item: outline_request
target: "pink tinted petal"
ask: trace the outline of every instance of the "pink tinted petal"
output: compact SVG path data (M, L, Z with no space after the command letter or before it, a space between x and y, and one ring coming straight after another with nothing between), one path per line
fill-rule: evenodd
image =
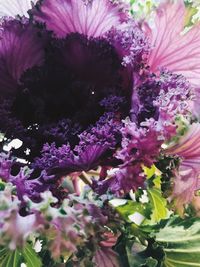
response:
M198 158L199 157L200 159L200 123L193 123L187 133L180 139L179 143L172 147L167 149L166 153L173 155L177 155L184 159L192 159L194 160Z
M173 192L173 197L176 198L177 202L177 206L181 206L184 204L191 202L194 196L195 192L195 191L200 189L200 184L199 171L193 167L191 162L191 166L188 161L184 162L183 160L180 167L178 172L175 177L174 187ZM200 164L200 159L199 162Z
M193 99L190 104L190 110L192 111L193 115L197 117L198 118L200 118L200 102L199 104L200 98L200 87L196 87L195 89L194 87L194 95Z
M36 30L29 24L25 22L24 24L16 20L4 22L2 31L0 34L0 92L4 94L9 94L15 91L20 78L24 71L36 65L40 65L43 60L43 43L37 35Z
M28 15L27 11L31 9L32 8L32 4L34 4L39 0L0 0L0 17L5 16L14 17L18 15L28 17Z
M184 204L190 202L192 199L196 190L200 189L200 177L199 179L200 173L200 123L193 123L190 128L186 135L181 138L178 144L166 150L166 153L172 155L178 155L182 160L178 171L175 176L175 182L173 196L177 198L179 204Z
M114 4L109 0L43 0L39 10L37 9L33 10L33 14L36 21L41 22L46 24L47 29L53 31L57 37L65 37L68 33L77 32L88 36L97 37L102 36L106 32L111 29L111 27L120 25L121 20L123 19L124 13L120 9L121 6Z
M109 232L105 232L103 235L105 239L105 240L100 242L100 244L102 247L111 248L117 243L117 240L119 236L118 235L114 235L114 234L108 231Z
M193 85L199 85L200 81L200 45L199 47L200 39L200 24L196 25L186 33L184 35L182 32L184 28L184 18L186 14L186 9L183 0L175 1L166 0L161 4L156 13L155 19L155 23L154 28L152 25L151 31L147 30L147 35L150 37L153 48L150 54L149 61L150 69L154 72L158 71L159 67L164 67L179 74L183 74Z

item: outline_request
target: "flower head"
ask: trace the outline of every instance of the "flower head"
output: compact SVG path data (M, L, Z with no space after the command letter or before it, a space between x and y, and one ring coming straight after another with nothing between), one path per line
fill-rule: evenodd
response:
M48 166L52 169L60 170L60 174L90 169L97 166L103 155L111 155L120 141L120 130L121 120L129 115L133 82L133 73L143 68L145 57L149 51L149 47L147 39L137 23L129 16L125 5L108 0L78 1L63 0L59 1L44 0L37 3L30 12L32 18L18 18L6 20L2 25L2 38L0 42L0 60L7 63L0 73L0 89L2 93L1 106L1 117L0 121L1 131L6 132L8 138L19 137L24 143L18 151L16 155L33 162L32 166L41 170ZM23 152L29 149L28 155ZM48 142L49 146L43 147ZM42 157L40 153L43 148ZM12 128L13 123L16 127Z
M19 138L23 143L20 149L11 151L16 156L25 159L29 162L30 173L25 175L23 169L15 177L9 174L7 179L21 189L21 194L36 195L50 187L48 180L53 179L59 181L64 176L74 172L88 171L99 166L107 168L119 167L119 172L109 181L98 181L96 190L100 192L101 187L108 189L108 184L114 193L126 192L143 184L144 178L142 171L143 164L149 166L155 162L160 152L162 143L169 140L176 132L176 117L181 114L184 116L188 114L191 84L181 75L172 73L166 69L157 71L156 48L160 43L151 30L151 36L143 31L141 25L132 18L127 10L127 6L120 1L108 0L55 0L43 0L32 3L32 9L29 1L22 2L20 6L16 0L16 7L19 17L5 18L1 26L0 53L0 61L7 64L1 64L0 71L0 89L1 93L0 122L1 131L6 133L6 138ZM158 25L158 17L163 24L163 4L159 7L156 17L156 25ZM34 181L30 177L39 170L39 174ZM163 61L159 59L160 67L168 67ZM166 1L166 13L169 5ZM123 122L129 117L129 123ZM10 16L9 9L4 9ZM5 166L4 174L8 172ZM148 150L153 151L150 156Z

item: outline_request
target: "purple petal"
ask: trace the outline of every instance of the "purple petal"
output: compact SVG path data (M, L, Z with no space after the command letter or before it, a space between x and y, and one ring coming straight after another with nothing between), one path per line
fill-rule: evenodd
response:
M36 160L36 166L44 168L46 166L46 170L47 169L51 172L60 174L64 173L65 174L77 171L87 171L91 169L96 167L98 165L99 159L108 148L107 144L106 146L100 145L89 145L85 147L82 151L79 151L78 155L75 155L73 151L68 148L64 149L65 146L58 148L57 149L53 143L45 153L41 159ZM46 161L46 165L45 164Z
M2 26L2 30L0 34L0 89L1 93L6 94L13 93L16 89L18 83L23 72L32 67L36 65L40 65L43 60L43 48L42 50L43 43L37 35L37 31L27 22L23 22L16 20L10 20L4 22Z
M55 178L53 177L47 177L46 173L43 171L40 175L40 176L36 178L30 176L33 172L33 170L29 170L29 169L25 167L25 168L21 167L19 172L15 175L12 175L12 170L16 168L18 164L20 168L19 162L17 165L17 162L9 157L9 155L1 153L0 156L0 176L3 181L12 183L16 187L17 195L20 200L23 200L24 196L27 195L33 200L39 201L40 197L40 193L45 191L46 190L50 187L50 184L46 183L45 184L45 179L51 183L51 178Z
M33 14L36 21L41 22L46 24L47 29L53 31L57 37L64 37L68 34L73 32L77 32L91 37L97 37L101 36L109 30L114 26L117 27L120 23L124 16L124 13L119 9L122 7L112 3L108 0L93 0L89 1L83 0L43 0L39 8L32 11Z
M93 189L99 194L104 194L108 191L110 191L116 195L119 196L123 195L130 192L130 190L136 190L140 187L144 187L144 182L145 178L143 174L143 171L141 167L141 163L130 166L124 166L126 167L121 166L115 173L111 178L104 180L93 181Z
M71 149L70 145L63 145L57 148L55 143L49 144L44 145L42 152L42 156L36 159L33 166L40 169L44 169L58 173L68 173L78 171L87 171L91 169L96 167L102 158L106 151L111 151L116 145L118 141L120 134L121 122L117 120L111 112L104 114L94 126L90 126L87 130L83 131L79 136L80 141L75 147L74 149Z
M96 144L98 145L94 145L88 146L84 150L79 156L75 156L73 162L72 167L74 164L74 168L80 168L80 170L89 170L95 167L101 155L107 150L108 146L106 144L105 146Z

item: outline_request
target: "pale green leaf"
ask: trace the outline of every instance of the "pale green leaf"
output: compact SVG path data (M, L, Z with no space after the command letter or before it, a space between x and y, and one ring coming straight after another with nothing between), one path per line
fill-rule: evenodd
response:
M42 264L41 260L32 247L28 244L23 250L23 257L25 262L27 266L28 267L41 267L42 265Z
M127 200L126 204L121 206L116 207L116 210L121 216L125 221L131 222L130 217L128 217L136 212L137 212L142 215L146 218L148 218L150 214L149 206L145 203L144 204L142 203L135 202L131 200Z
M41 259L39 257L33 249L28 243L23 249L17 249L13 251L12 251L7 248L0 250L0 267L20 267L21 265L21 263L25 263L27 267L41 267L42 265Z
M0 267L20 267L22 261L21 260L21 255L19 251L18 250L12 251L4 249L0 251Z
M162 197L161 191L158 189L149 189L147 190L149 199L152 207L152 211L151 218L152 223L154 223L158 222L162 219L166 219L168 214L168 211L166 207L167 203L166 199Z
M163 266L166 267L191 267L200 266L200 219L198 218L194 220L186 219L177 219L170 222L162 229L156 234L156 240L162 247L164 251L165 255L165 260Z

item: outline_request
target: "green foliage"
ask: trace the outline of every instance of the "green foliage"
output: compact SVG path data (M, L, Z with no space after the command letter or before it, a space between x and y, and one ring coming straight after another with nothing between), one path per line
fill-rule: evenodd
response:
M119 253L120 257L123 259L122 266L133 267L179 267L200 266L200 218L189 218L183 219L177 216L176 216L166 220L162 220L160 223L153 226L149 226L149 234L146 230L146 243L143 242L143 244L136 239L133 233L132 239L128 239L124 238L118 246L121 247L121 253ZM146 226L142 226L137 229L143 231ZM128 263L124 265L125 259ZM122 248L124 249L122 254Z
M1 249L0 252L0 267L20 267L21 265L21 263L25 263L27 267L41 267L42 265L42 263L40 259L36 253L33 249L28 243L23 249L17 249L13 251L10 250L6 248Z
M136 212L140 213L142 215L147 218L149 218L150 214L150 210L148 204L144 203L135 202L131 200L127 200L126 204L121 206L116 207L116 211L120 214L125 221L130 222L132 221L129 218L129 216Z
M144 1L136 0L130 0L130 4L132 8L131 7L131 12L134 16L139 18L147 16L151 11L154 7L158 5L158 1L154 0L142 0Z
M186 267L193 266L191 267L200 266L200 218L191 219L185 218L187 219L182 219L178 217L174 217L176 218L171 219L165 224L163 228L160 229L158 233L156 233L156 241L162 247L165 254L165 258L164 260L163 267Z
M4 182L0 179L0 191L3 191L5 188L6 183Z
M121 264L120 266L125 267L123 266L130 267L160 267L163 259L164 258L164 254L162 248L155 243L153 239L150 239L143 244L135 239L134 238L130 238L128 239L124 236L117 245L116 250L118 253L120 258Z
M2 249L0 252L0 267L20 267L21 263L22 263L21 259L21 255L19 251L18 250L12 251L10 251L6 249Z
M145 167L143 169L147 179L148 188L150 188L154 187L160 189L161 187L161 172L157 169L155 165L152 165L151 168Z
M171 189L171 182L172 178L174 175L173 173L176 168L178 168L179 164L180 161L178 157L164 155L160 155L159 159L156 163L156 167L160 170L161 174L161 189L165 196L168 196Z
M127 244L126 248L129 264L130 267L147 267L145 266L152 267L156 267L158 263L158 261L157 260L153 258L148 256L148 251L146 247L139 243L135 242L134 245L130 244Z
M152 188L147 190L149 199L150 200L152 212L151 217L151 221L152 223L156 223L160 221L161 219L165 219L167 217L168 213L168 209L166 208L167 204L167 202L165 198L163 198L160 190L155 188L155 189Z
M38 267L42 266L40 258L38 256L31 246L29 244L27 245L26 245L22 251L22 255L27 266L28 267Z

